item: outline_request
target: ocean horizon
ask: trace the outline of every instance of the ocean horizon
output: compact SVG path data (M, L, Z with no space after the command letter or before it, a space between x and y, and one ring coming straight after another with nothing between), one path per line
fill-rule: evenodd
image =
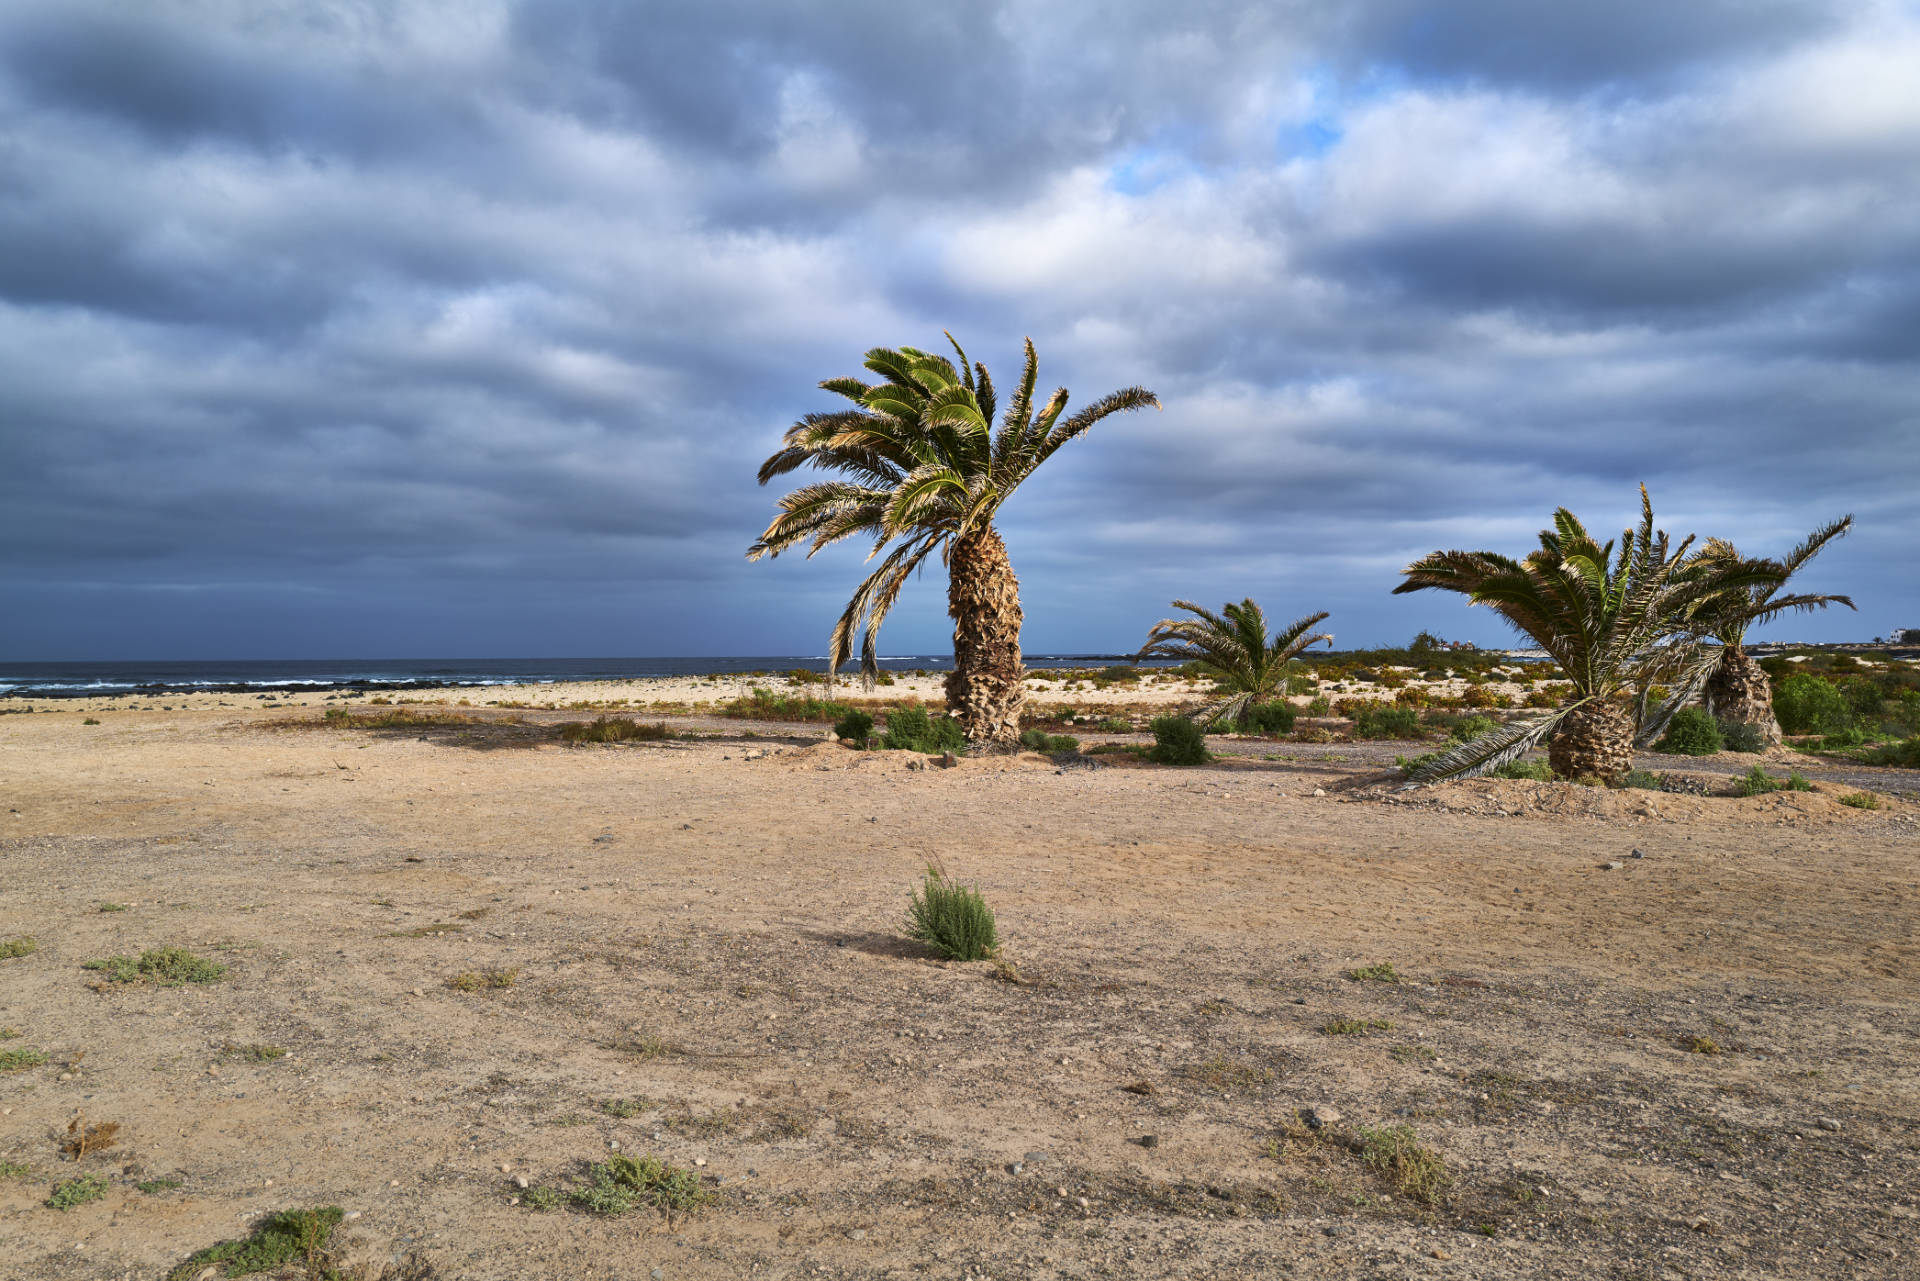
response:
M828 662L822 655L757 655L753 656L655 656L582 658L394 659L297 659L85 662L0 662L0 698L56 699L195 692L253 693L280 690L473 688L685 676L777 674L797 670L826 673ZM1027 654L1028 667L1052 668L1114 663L1164 667L1165 659L1136 664L1132 655L1105 653ZM954 661L949 654L882 656L879 666L886 671L950 670ZM857 662L842 666L842 676L857 673Z

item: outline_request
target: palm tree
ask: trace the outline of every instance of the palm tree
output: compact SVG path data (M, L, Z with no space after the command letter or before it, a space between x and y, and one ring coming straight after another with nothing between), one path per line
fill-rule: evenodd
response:
M1518 562L1493 552L1437 551L1407 567L1395 595L1436 587L1466 594L1470 604L1486 604L1555 660L1572 685L1571 698L1552 714L1514 722L1455 748L1414 776L1415 783L1483 773L1515 758L1552 732L1549 761L1556 776L1613 780L1632 768L1636 724L1629 693L1691 663L1688 615L1707 595L1770 577L1750 564L1720 566L1686 556L1693 536L1671 548L1666 532L1654 530L1650 500L1643 484L1641 526L1624 531L1618 543L1598 544L1568 509L1556 510L1553 529L1539 534L1540 547Z
M1027 339L1023 376L995 431L996 391L984 363L973 363L948 333L959 362L909 347L870 350L863 364L883 381L871 384L854 377L831 378L818 385L851 401L852 408L807 415L787 431L782 448L761 464L760 484L807 464L848 477L799 487L779 500L780 512L746 554L751 561L809 543L808 556L853 534L872 536L880 565L859 585L832 632L829 661L834 671L850 657L855 630L862 630L861 671L869 683L877 676L876 643L879 627L907 581L936 550L949 569L949 613L954 621L954 669L946 681L947 701L975 746L1009 749L1017 745L1024 692L1018 583L993 518L1019 485L1060 448L1112 414L1161 404L1152 392L1136 386L1116 391L1063 418L1069 393L1062 387L1036 407L1037 356Z
M1187 600L1174 600L1173 606L1197 616L1191 619L1164 619L1154 624L1138 658L1163 657L1193 661L1203 674L1210 676L1228 696L1197 711L1192 718L1203 725L1237 719L1250 705L1278 695L1290 662L1310 645L1323 640L1332 645L1332 634L1307 635L1309 629L1330 615L1325 611L1301 618L1270 639L1262 609L1249 597L1238 604L1227 603L1218 616Z
M1649 742L1680 707L1698 697L1717 720L1750 724L1768 746L1780 743L1783 734L1772 710L1770 683L1762 667L1743 650L1747 628L1772 620L1789 611L1813 611L1836 603L1855 608L1849 596L1830 594L1776 595L1782 586L1830 542L1851 530L1851 514L1814 531L1783 560L1743 558L1731 542L1708 538L1696 558L1721 570L1749 564L1763 568L1771 576L1707 596L1695 610L1700 630L1718 641L1642 734Z

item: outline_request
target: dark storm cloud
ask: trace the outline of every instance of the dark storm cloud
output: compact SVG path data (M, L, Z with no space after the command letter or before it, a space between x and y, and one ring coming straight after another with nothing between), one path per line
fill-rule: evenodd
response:
M1821 563L1822 583L1877 601L1857 626L1912 625L1920 597L1882 568L1920 533L1916 347L1920 324L1920 16L1892 4L1044 4L718 3L679 10L573 3L13 5L0 28L0 586L26 610L0 637L0 656L195 651L194 637L323 649L815 651L865 549L749 567L739 555L772 509L751 471L790 420L830 401L811 386L879 343L935 345L948 327L1007 381L1025 333L1079 401L1131 381L1158 389L1168 410L1111 423L1054 462L1005 512L1036 648L1129 646L1170 597L1266 596L1277 614L1334 607L1343 640L1396 639L1420 625L1498 635L1448 602L1386 598L1399 564L1439 544L1520 548L1561 501L1605 529L1627 522L1640 479L1675 526L1778 547L1839 510L1860 512L1861 532ZM926 650L942 643L941 592L930 578L902 606L889 647Z

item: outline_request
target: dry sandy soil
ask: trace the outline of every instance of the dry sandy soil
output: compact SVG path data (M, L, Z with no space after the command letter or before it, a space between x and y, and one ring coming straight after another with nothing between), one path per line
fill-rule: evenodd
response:
M285 1206L341 1205L340 1263L377 1266L412 1255L441 1278L1032 1277L1911 1277L1920 1255L1919 805L1901 796L1870 812L1837 805L1843 787L1738 800L1485 780L1410 795L1348 785L1367 764L1333 749L1191 769L1061 767L1038 755L933 768L902 753L856 753L777 726L708 725L732 737L570 749L528 732L303 729L313 710L121 712L86 727L80 709L0 718L0 941L32 935L38 950L0 962L0 1050L44 1051L48 1061L0 1076L0 1195L0 1278L152 1278ZM985 889L1017 972L938 962L900 938L907 888L933 858ZM515 1179L565 1190L617 1147L696 1169L715 1200L692 1217L534 1209ZM174 987L106 982L86 961L181 945L230 967L218 983ZM1362 1158L1365 1133L1406 1125L1452 1181L1430 1205ZM75 1117L121 1127L107 1151L67 1161L59 1147ZM90 1171L110 1182L104 1198L63 1211L43 1205L55 1183ZM449 978L511 971L512 985L462 992ZM1349 977L1386 962L1399 983Z

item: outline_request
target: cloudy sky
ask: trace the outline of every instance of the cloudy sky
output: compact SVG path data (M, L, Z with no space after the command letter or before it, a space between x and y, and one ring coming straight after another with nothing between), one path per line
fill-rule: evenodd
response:
M1488 643L1505 633L1454 597L1387 595L1407 560L1442 545L1522 552L1555 504L1617 531L1647 481L1663 524L1773 551L1847 510L1859 527L1818 562L1806 585L1856 593L1862 611L1783 629L1861 639L1920 621L1920 5L1882 0L1449 0L902 4L872 0L727 3L6 0L0 22L0 659L820 653L865 550L748 564L742 554L773 510L753 471L795 416L836 403L814 387L876 345L938 345L946 328L1007 381L1030 334L1043 377L1085 400L1129 382L1156 389L1166 410L1108 422L1029 481L1002 517L1026 601L1028 651L1130 649L1173 597L1257 598L1283 617L1326 608L1342 644L1401 643L1420 627ZM882 633L888 654L945 648L944 582L927 576Z

